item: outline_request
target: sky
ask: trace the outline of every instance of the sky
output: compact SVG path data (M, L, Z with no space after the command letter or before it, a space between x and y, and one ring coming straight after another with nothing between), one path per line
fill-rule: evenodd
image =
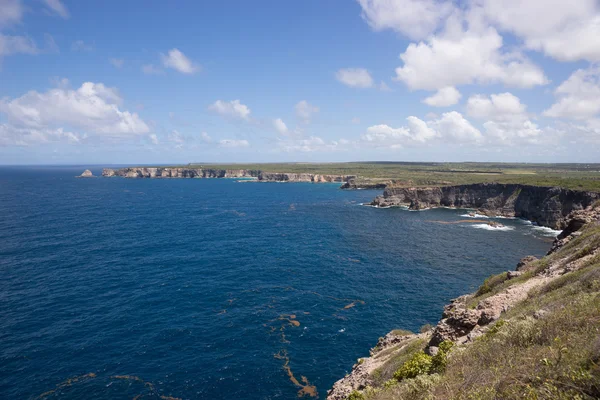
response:
M35 164L165 164L199 162L319 162L379 160L400 161L600 162L600 0L430 0L178 1L132 0L128 1L0 0L0 165Z

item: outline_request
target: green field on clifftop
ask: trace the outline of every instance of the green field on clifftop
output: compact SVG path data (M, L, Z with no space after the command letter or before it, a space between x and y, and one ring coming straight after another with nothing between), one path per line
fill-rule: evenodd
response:
M253 164L218 164L190 163L184 167L232 169L249 169L273 172L354 175L358 176L359 180L388 182L393 181L393 185L409 186L450 185L490 182L528 184L539 186L559 186L577 190L600 191L600 164L540 164L518 163L442 163L385 162L351 162L347 163L275 163Z

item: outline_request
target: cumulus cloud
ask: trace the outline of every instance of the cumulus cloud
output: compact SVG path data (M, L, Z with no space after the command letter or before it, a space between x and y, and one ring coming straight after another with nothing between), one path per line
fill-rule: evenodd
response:
M273 120L273 125L277 132L283 135L288 133L288 128L281 118L280 118Z
M450 86L439 89L434 95L433 95L423 100L425 104L436 107L447 107L456 104L460 100L461 96L460 92L454 87Z
M151 134L150 133L149 138L152 144L156 145L159 144L159 140L157 135L155 134Z
M594 62L600 61L600 3L596 0L579 0L575 2L560 0L476 0L465 2L461 5L457 2L436 0L359 0L362 10L362 15L366 22L376 31L391 29L413 40L423 40L438 32L448 18L461 15L471 24L476 18L478 27L493 27L503 32L511 33L522 40L525 48L541 52L560 61L569 61L586 60Z
M508 145L513 146L521 144L535 144L540 142L543 136L545 141L549 143L552 139L548 134L535 123L530 120L526 109L526 105L521 102L519 98L510 93L504 93L488 95L474 95L469 98L467 102L467 115L487 122L482 123L486 133L486 138L490 143Z
M21 22L22 17L24 12L23 6L20 0L0 0L0 28L7 26L13 25Z
M61 17L67 20L70 16L69 12L65 5L59 0L42 0L45 4L47 8L47 10L53 14Z
M116 89L108 87L100 83L87 82L75 91L65 88L56 88L42 93L35 91L31 91L15 99L4 99L0 101L0 113L5 115L10 125L19 132L30 131L30 136L41 132L62 132L59 136L64 136L67 129L78 129L88 133L111 137L125 137L149 132L149 127L137 114L121 110L122 98Z
M169 51L167 55L161 54L161 59L164 67L174 69L182 73L187 74L193 74L200 71L201 67L193 62L188 58L179 50L175 48Z
M378 31L386 29L391 29L404 35L411 39L417 40L422 39L434 32L443 19L445 19L453 10L452 2L429 0L358 0L362 10L362 17L374 30Z
M483 95L475 95L470 97L467 102L467 114L472 117L483 119L504 120L524 116L526 109L526 105L522 104L519 98L510 93L506 92L507 93L493 94L489 96Z
M66 131L62 128L54 129L36 129L17 127L7 124L0 124L0 146L26 146L42 144L60 141L75 144L80 142L83 138L81 135Z
M528 88L539 85L545 85L548 81L543 71L519 53L503 53L501 49L503 45L503 39L493 27L482 29L478 26L464 30L461 21L451 17L448 22L447 28L442 34L432 36L424 42L410 44L404 53L399 55L404 65L396 69L396 80L402 81L411 89L438 90L445 87L477 83L503 83L509 86Z
M347 68L338 70L335 75L337 80L347 86L355 88L369 88L373 86L373 80L368 70L361 68Z
M295 109L297 117L304 121L306 123L310 122L313 115L319 112L319 108L310 104L306 100L302 100L295 105Z
M550 117L559 117L581 119L592 117L600 113L600 68L589 68L588 70L580 69L575 72L554 91L558 101L545 111L544 115Z
M248 106L243 104L238 99L227 102L220 100L218 100L214 103L208 107L209 110L226 117L245 120L249 120L251 111Z
M249 142L246 140L228 139L224 139L219 141L219 145L220 147L231 148L242 148L249 147Z
M366 144L372 145L376 147L399 148L427 143L434 141L442 141L456 144L463 143L477 143L481 142L483 137L480 131L476 128L459 113L453 112L444 113L440 118L428 121L424 121L414 116L407 117L407 126L394 128L384 124L372 126L367 129L366 133L361 136L361 140Z
M540 51L560 61L574 61L579 60L600 61L600 14L599 3L595 0L580 0L572 2L560 0L483 0L479 4L487 18L501 29L522 38L526 47L530 49Z

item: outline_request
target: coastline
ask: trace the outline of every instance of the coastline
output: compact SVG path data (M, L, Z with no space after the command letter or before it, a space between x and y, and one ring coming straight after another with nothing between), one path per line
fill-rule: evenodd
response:
M435 327L422 327L420 334L401 330L393 330L378 340L376 346L370 349L368 357L359 358L349 374L337 381L327 393L327 400L365 399L391 399L436 398L437 384L444 379L447 363L452 361L450 349L454 347L460 349L456 358L463 357L467 354L480 352L487 340L506 325L517 325L524 317L526 321L541 321L552 316L555 310L544 304L544 294L554 288L583 279L596 270L596 261L600 256L600 231L600 202L596 200L594 204L582 209L572 210L566 218L565 227L554 241L546 256L540 259L527 255L517 264L516 269L488 278L476 292L464 295L452 300L444 307L441 318ZM443 368L428 370L405 375L406 368L416 368L414 360L432 360L443 359ZM530 293L537 293L543 300L537 300ZM463 390L460 385L458 394ZM588 271L587 276L581 273Z

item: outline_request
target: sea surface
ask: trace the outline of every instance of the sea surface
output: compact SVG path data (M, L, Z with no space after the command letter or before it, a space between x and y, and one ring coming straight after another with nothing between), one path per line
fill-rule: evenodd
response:
M85 167L5 168L0 169L0 399L143 399L172 397L186 399L295 399L299 395L324 399L327 390L376 344L378 338L396 327L416 331L424 324L436 324L444 304L454 297L476 289L487 276L514 268L521 256L546 254L554 233L521 220L501 219L506 229L490 229L482 217L471 218L465 210L438 209L418 212L360 206L382 192L378 191L342 191L337 184L285 183L244 183L229 179L171 179L75 178ZM91 167L96 175L102 169Z

